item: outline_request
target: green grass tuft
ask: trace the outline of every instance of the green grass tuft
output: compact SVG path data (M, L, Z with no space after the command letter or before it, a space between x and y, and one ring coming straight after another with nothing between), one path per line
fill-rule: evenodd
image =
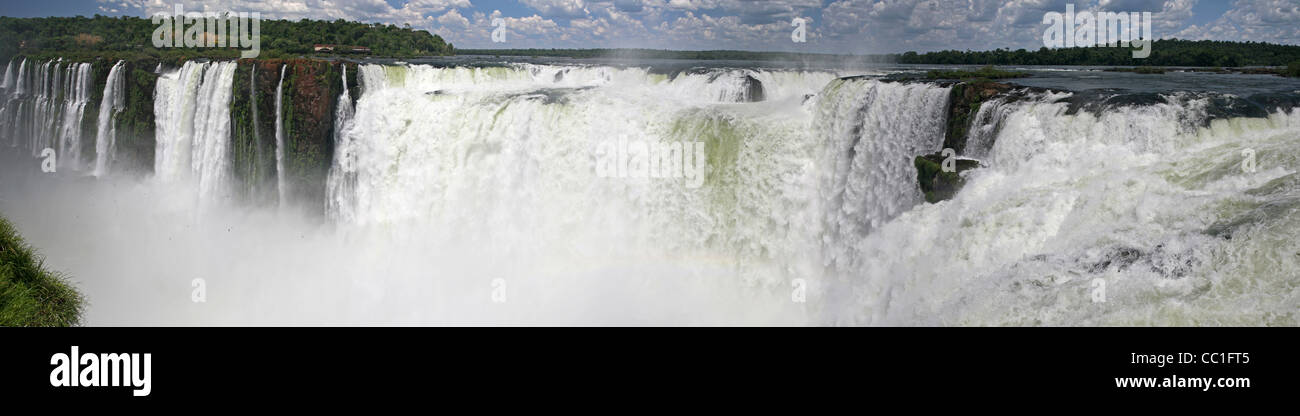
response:
M68 283L63 275L45 269L42 258L18 234L14 225L0 217L0 326L74 326L80 323L85 299Z

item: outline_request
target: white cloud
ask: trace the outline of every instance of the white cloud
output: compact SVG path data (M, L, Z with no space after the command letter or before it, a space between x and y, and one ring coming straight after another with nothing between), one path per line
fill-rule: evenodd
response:
M1249 40L1300 43L1300 0L1236 0L1226 14L1200 26L1193 25L1198 0L688 0L517 0L530 9L524 15L506 16L497 10L488 15L469 0L411 0L393 5L384 0L178 0L190 11L259 11L265 18L345 20L400 24L431 30L462 47L643 47L685 49L769 49L823 52L884 53L912 50L1026 48L1040 48L1044 13L1064 11L1067 3L1076 4L1076 10L1153 11L1155 36L1201 39ZM138 15L155 6L169 11L172 0L97 0L104 10L135 10ZM808 43L796 45L789 42L790 20L796 16L809 20ZM501 17L507 21L508 45L492 44L490 38L492 16Z

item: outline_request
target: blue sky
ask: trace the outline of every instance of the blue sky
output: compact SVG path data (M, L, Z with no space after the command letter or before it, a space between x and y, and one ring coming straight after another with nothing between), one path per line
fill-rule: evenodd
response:
M145 16L158 9L171 10L174 4L182 4L186 11L257 11L265 18L352 20L410 25L437 33L461 48L590 48L635 47L671 49L732 49L851 53L892 53L913 50L1023 48L1036 49L1042 45L1042 15L1052 11L1063 12L1068 2L1079 10L1152 11L1155 37L1166 38L1233 40L1300 44L1300 0L771 0L204 0L54 0L24 1L2 0L0 15L23 17L89 15L97 14ZM806 43L791 41L791 20L797 17L808 20ZM490 39L495 17L505 21L506 43L495 43Z

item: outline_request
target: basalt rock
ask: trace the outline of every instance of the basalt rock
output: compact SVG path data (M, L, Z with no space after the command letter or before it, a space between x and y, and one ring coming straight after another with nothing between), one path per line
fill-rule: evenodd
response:
M952 149L959 154L964 154L968 132L971 126L972 119L978 114L981 104L988 100L1011 91L1014 87L1010 84L985 80L975 80L975 81L955 83L951 88L947 114L947 125L943 147Z
M276 91L280 84L281 67L285 67L281 101L281 120L284 137L283 161L286 193L290 203L305 209L310 213L322 214L326 181L334 150L334 123L336 100L342 90L341 66L348 65L348 83L351 90L356 91L356 64L350 62L303 59L240 60L233 87L232 106L232 157L235 177L239 181L242 195L249 201L267 203L274 202L278 193L275 154L276 115L275 111Z
M744 84L744 91L740 102L760 102L765 100L764 88L761 81L747 74L742 80Z
M964 179L961 174L968 170L980 168L981 164L977 160L954 158L953 171L944 171L943 164L946 157L939 153L929 155L917 156L914 161L917 172L917 180L927 202L934 203L952 198L964 185Z
M154 102L155 89L159 75L153 72L158 62L150 60L127 61L124 69L124 107L115 119L116 137L115 159L112 167L113 171L130 171L148 173L153 173L156 148ZM102 96L103 85L97 80L97 88ZM94 133L86 133L88 137L94 137Z

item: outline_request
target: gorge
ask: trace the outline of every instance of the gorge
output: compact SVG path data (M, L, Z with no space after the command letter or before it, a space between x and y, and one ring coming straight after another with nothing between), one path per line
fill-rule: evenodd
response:
M1212 91L1073 90L1054 85L1050 74L1012 83L897 78L910 69L715 67L681 69L571 62L504 62L487 65L375 63L308 59L34 62L18 56L6 66L0 96L1 206L57 264L66 265L87 289L91 323L266 323L270 322L435 323L751 323L893 325L1297 324L1299 246L1292 233L1299 225L1300 88L1285 82ZM651 178L597 174L600 147L612 140L702 145L703 184L693 187L685 177ZM61 156L57 175L41 175L35 155L48 146ZM207 304L190 303L188 282L200 276L210 285ZM1111 294L1104 305L1090 301L1089 281L1106 279ZM509 303L491 302L495 279L508 281ZM793 280L809 283L806 303L790 301ZM953 149L958 172L942 172L946 149ZM1257 157L1254 171L1241 169L1245 149Z

